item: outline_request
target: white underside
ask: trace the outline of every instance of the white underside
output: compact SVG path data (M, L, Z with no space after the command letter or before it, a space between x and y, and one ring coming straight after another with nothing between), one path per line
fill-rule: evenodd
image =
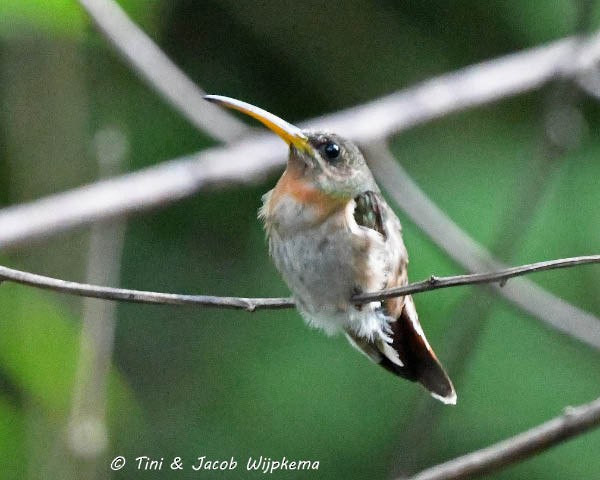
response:
M349 329L362 338L389 340L387 332L389 319L379 310L381 302L372 302L359 308L348 302L357 287L363 292L380 290L387 284L389 275L396 270L400 258L391 258L391 254L398 256L404 251L403 243L400 249L390 248L389 241L401 241L398 225L390 226L394 236L386 243L382 235L375 231L358 225L354 219L355 202L351 200L343 211L315 227L297 229L287 231L275 228L270 231L270 250L276 265L296 298L299 310L308 325L322 330L331 335ZM295 211L297 223L299 214Z

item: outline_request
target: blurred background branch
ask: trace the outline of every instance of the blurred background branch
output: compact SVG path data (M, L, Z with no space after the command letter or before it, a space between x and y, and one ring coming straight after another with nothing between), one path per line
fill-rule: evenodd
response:
M472 452L466 455L427 469L411 477L410 480L454 480L479 477L504 468L533 456L598 427L600 423L600 398L587 404L575 407L567 407L562 415L536 427L486 448Z
M109 443L109 430L106 417L109 376L111 366L116 322L116 304L89 298L84 299L78 362L71 410L66 429L66 445L71 454L69 461L62 464L65 469L70 469L68 476L72 477L84 475L88 479L103 478L104 467L103 463ZM93 225L90 234L89 249L86 279L88 283L101 283L116 284L120 281L122 255L125 237L126 224L124 220L107 223L98 223ZM128 140L124 132L114 127L105 127L96 133L93 140L94 153L97 159L100 178L117 175L124 170L129 148Z
M32 239L46 236L99 221L169 204L215 185L245 184L258 182L274 169L284 165L284 147L269 136L261 135L226 147L209 149L196 154L162 163L157 166L109 180L102 181L21 205L9 207L0 211L0 248L13 247ZM538 88L556 76L576 75L590 69L600 58L600 33L590 36L568 67L564 63L565 55L572 54L578 40L571 38L502 58L488 61L426 82L406 90L345 110L301 123L306 128L328 128L363 144L387 138L412 127L436 118ZM198 104L198 111L213 111L214 105L204 102ZM200 98L203 91L199 90L193 98Z
M237 139L249 130L240 120L226 114L220 109L203 101L204 92L181 71L157 45L129 18L118 4L111 0L78 0L97 27L129 66L135 70L146 82L192 124L197 128L208 133L217 140L228 141Z

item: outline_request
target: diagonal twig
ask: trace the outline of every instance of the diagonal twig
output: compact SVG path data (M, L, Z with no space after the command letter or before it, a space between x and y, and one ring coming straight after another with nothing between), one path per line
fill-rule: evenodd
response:
M223 141L235 140L250 131L243 122L227 114L215 106L203 101L204 92L185 75L169 58L126 14L117 3L111 0L78 0L97 27L116 50L139 75L180 113L197 128L206 132L214 138Z
M527 234L556 170L565 162L564 154L576 146L577 130L583 123L553 120L558 116L562 118L568 110L575 117L579 93L570 79L555 78L545 90L541 123L541 144L537 149L537 154L523 158L523 168L520 172L520 182L502 216L501 222L495 227L494 241L486 247L495 257L508 260L516 254ZM454 308L448 319L455 327L445 333L443 345L437 347L447 351L444 361L447 369L451 371L455 382L461 383L484 332L492 311L496 304L488 293L490 289L471 290ZM397 451L397 460L394 464L394 473L407 473L416 471L415 467L420 467L432 452L428 432L434 429L442 414L440 409L432 410L423 397L415 397L414 404L411 408L413 414L405 423ZM549 301L542 304L542 308L551 315L540 316L541 321L570 332L576 329L584 334L589 329L600 339L600 322L555 295ZM403 203L405 212L413 211L413 215L419 223L427 222L430 229L438 228L438 245L447 250L449 242L459 237L463 232L452 222L434 223L431 218L439 204L433 204L433 210L427 208L429 199L407 198L403 196L397 200ZM581 20L574 34L584 42L591 2L576 2ZM529 302L529 298L511 285L511 289L494 290L511 302ZM576 45L563 59L563 71L577 56L580 45ZM387 148L383 154L396 166L397 160ZM474 251L460 249L454 255L466 255ZM414 207L425 211L422 218L414 212ZM533 295L533 301L545 293L539 289L539 293ZM441 226L450 226L449 232L441 231ZM404 183L415 184L409 179L401 178ZM408 191L415 190L416 185L409 185ZM404 191L399 185L393 191ZM575 310L575 316L564 310ZM463 242L463 246L476 245ZM536 286L531 282L527 282L528 286ZM564 133L556 134L557 129ZM394 172L401 170L400 166Z
M66 281L0 266L0 281L11 282L68 294L118 301L138 303L172 305L190 305L236 309L251 311L262 309L281 309L294 307L293 299L286 298L261 298L223 297L203 295L183 295L114 288ZM444 288L476 284L499 282L505 283L509 278L546 270L574 267L579 265L600 263L600 255L591 255L540 262L511 268L499 272L443 277L432 276L428 279L401 287L374 293L357 295L351 299L358 304L402 295L413 294Z
M240 142L230 147L217 147L204 150L200 154L181 157L143 170L96 182L30 202L7 207L0 210L0 249L7 249L35 239L43 238L79 227L124 216L162 206L169 205L203 190L221 185L256 183L283 162L285 149L277 140L266 135Z
M446 215L418 186L395 160L387 147L381 144L371 144L364 149L380 183L390 196L411 219L421 229L454 260L471 272L490 270L503 270L508 267L496 259ZM530 280L518 279L501 289L494 287L499 294L524 311L534 316L543 322L588 344L600 349L600 321L596 316L574 306L540 287Z
M529 430L491 446L468 454L422 471L408 480L453 480L471 478L502 469L512 464L523 460L600 426L600 398L590 403L576 407L567 407L562 415Z

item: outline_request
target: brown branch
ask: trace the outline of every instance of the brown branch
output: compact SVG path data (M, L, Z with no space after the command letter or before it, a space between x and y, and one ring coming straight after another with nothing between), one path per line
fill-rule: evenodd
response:
M459 286L499 282L500 286L503 287L508 279L536 272L546 270L559 269L579 265L595 263L600 263L600 255L591 255L547 261L509 268L502 271L490 273L483 273L441 277L432 276L425 280L402 287L398 287L375 293L368 293L357 295L352 299L358 303L365 303L369 301L380 300L410 294L420 293L430 290Z
M11 282L67 294L101 299L106 300L136 303L168 305L190 305L252 311L259 309L273 309L294 308L293 300L286 298L259 298L225 297L202 295L185 295L134 290L116 288L66 281L0 266L0 282Z
M201 295L183 295L114 288L66 281L0 266L0 281L11 282L68 294L117 301L152 304L175 305L190 305L254 311L261 309L282 309L295 307L293 300L288 298L260 298L224 297ZM485 283L504 282L511 278L539 271L572 267L585 264L600 263L600 255L592 255L541 262L511 268L500 272L442 277L433 276L428 279L401 287L374 293L355 296L352 300L359 304L391 297L417 293L451 287Z
M451 480L471 478L501 469L542 452L563 442L600 426L600 398L590 403L576 407L569 407L565 409L564 414L529 430L491 446L468 454L425 470L410 478L410 480Z

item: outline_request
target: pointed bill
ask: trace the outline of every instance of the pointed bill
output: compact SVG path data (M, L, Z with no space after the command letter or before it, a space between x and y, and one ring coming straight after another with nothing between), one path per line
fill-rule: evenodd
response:
M260 108L242 101L228 97L217 95L206 95L204 98L208 101L239 111L256 119L262 123L289 144L294 146L299 149L306 150L309 144L306 136L301 129L270 113Z

